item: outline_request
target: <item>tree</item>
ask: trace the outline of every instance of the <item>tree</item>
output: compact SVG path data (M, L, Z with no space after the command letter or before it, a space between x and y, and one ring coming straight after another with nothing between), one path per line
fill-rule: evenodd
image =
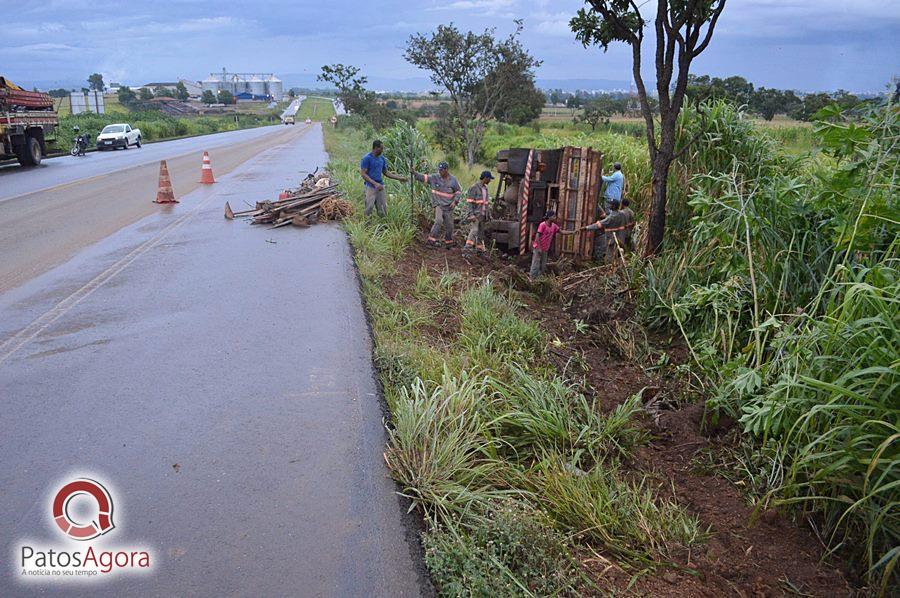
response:
M233 94L229 90L219 89L217 95L218 103L226 104L231 104L235 103L235 99Z
M665 228L668 177L672 162L686 150L690 142L681 148L676 148L677 134L677 120L683 106L692 61L706 50L710 43L718 20L726 5L726 0L658 0L654 25L656 41L655 56L656 83L659 106L659 130L658 134L642 73L642 51L645 29L649 22L644 19L635 0L587 0L588 7L580 9L569 25L583 46L600 45L606 50L612 42L623 42L632 48L632 71L646 126L646 135L652 170L652 194L647 240L643 255L648 256L656 253L663 241Z
M139 96L138 96L141 101L148 101L153 98L153 94L150 89L145 87L141 87L139 91Z
M495 116L498 121L510 124L525 125L540 117L541 113L546 102L545 94L536 88L534 78L530 72L519 70L513 65L504 64L497 68L503 70L511 69L509 73L491 73L487 78L498 77L505 82L506 89L501 93L495 111ZM487 101L483 96L486 92L483 81L476 96L476 102L481 103Z
M818 93L806 94L801 101L789 115L793 118L804 121L810 121L817 112L832 103L832 97L827 93Z
M571 95L567 97L565 104L567 108L572 108L573 112L579 108L582 103L580 97L576 95Z
M164 86L156 86L153 91L154 97L171 97L175 94L172 90Z
M610 114L609 110L604 107L600 101L586 103L582 115L576 117L576 122L580 122L585 123L591 126L592 131L596 130L597 125L608 121Z
M498 108L510 90L509 76L531 72L541 63L527 52L518 39L522 29L522 21L516 21L516 30L502 42L495 39L495 29L487 29L481 34L462 32L453 25L441 25L430 35L417 34L409 37L404 57L408 62L428 72L432 82L446 90L450 98L450 109L460 128L458 134L464 146L466 162L472 167L482 142L487 122L494 119Z
M55 98L60 98L67 97L70 93L68 90L60 88L55 89L48 90L48 95Z
M86 79L89 84L89 89L102 92L104 90L105 86L102 74L97 73L93 73Z
M182 81L179 81L176 86L175 91L175 97L180 100L185 101L189 99L190 95L186 87Z
M338 89L338 97L348 112L364 114L369 104L375 101L375 94L365 89L367 77L360 75L360 68L350 65L338 64L322 66L322 73L317 76L317 80L330 83Z
M771 121L781 108L783 103L783 95L779 89L768 89L764 87L760 87L753 94L750 104L751 109L768 121Z
M216 98L214 94L211 90L207 89L202 92L201 97L201 102L208 105L216 103Z
M555 90L552 90L549 96L549 102L554 106L560 103L561 99L559 92Z
M128 107L134 104L137 98L136 93L127 86L123 86L118 89L117 94L118 99L120 104L124 106Z

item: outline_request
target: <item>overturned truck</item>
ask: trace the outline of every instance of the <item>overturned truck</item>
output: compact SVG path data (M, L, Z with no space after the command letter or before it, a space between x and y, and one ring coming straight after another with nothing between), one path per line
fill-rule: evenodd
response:
M537 227L546 212L552 210L557 213L561 230L575 230L597 221L598 199L601 187L602 153L591 148L569 146L558 149L515 148L498 152L496 169L501 175L493 203L492 218L487 224L486 231L497 246L521 254L530 252ZM556 255L579 259L592 259L595 233L586 231L577 235L557 236L553 250Z

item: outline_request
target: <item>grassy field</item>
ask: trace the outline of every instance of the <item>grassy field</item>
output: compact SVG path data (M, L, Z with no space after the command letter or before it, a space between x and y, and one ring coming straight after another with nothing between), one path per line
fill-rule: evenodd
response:
M303 121L308 118L312 119L313 121L326 122L335 114L332 101L328 98L312 97L308 96L302 103L296 117L297 121Z

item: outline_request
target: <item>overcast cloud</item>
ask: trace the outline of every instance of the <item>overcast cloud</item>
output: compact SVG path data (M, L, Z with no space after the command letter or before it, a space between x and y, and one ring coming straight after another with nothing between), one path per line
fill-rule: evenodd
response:
M581 48L568 28L568 21L583 3L577 0L444 0L363 2L290 0L233 1L181 0L132 1L94 0L47 0L27 4L0 0L7 18L0 41L0 72L14 81L78 81L98 70L109 81L139 84L153 80L200 79L215 70L316 73L324 63L341 62L359 65L372 77L403 78L423 76L402 60L402 49L408 36L450 22L476 31L494 25L501 33L512 31L514 18L525 18L524 42L543 63L537 74L542 79L604 79L630 81L630 53L623 45L607 51ZM724 76L740 73L758 85L806 90L847 88L854 91L881 90L900 70L897 47L900 36L900 2L867 0L729 0L712 45L695 64L693 72Z

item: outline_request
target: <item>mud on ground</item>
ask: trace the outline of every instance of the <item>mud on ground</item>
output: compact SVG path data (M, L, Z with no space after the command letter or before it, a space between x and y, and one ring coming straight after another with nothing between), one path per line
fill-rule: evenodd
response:
M756 514L738 487L718 474L694 466L701 455L728 451L728 421L713 427L704 424L702 404L683 400L684 380L670 374L674 368L653 369L654 362L665 353L670 364L686 363L687 351L676 339L649 335L634 323L635 302L622 273L598 266L587 272L563 261L551 262L547 270L556 276L557 285L548 281L532 283L527 278L528 258L496 253L463 255L460 242L453 250L425 247L423 235L402 256L395 274L385 280L385 290L393 298L415 286L417 273L423 265L435 275L448 271L461 273L465 278L476 279L489 275L498 283L519 290L525 317L539 321L546 332L564 342L550 348L548 356L560 369L584 379L599 408L607 412L632 395L640 393L647 413L644 423L652 439L622 468L637 475L651 474L673 490L679 501L709 529L709 539L699 551L683 554L677 568L664 567L640 577L587 554L582 562L599 586L632 595L681 597L694 596L852 596L856 594L836 559L823 560L824 548L808 522L796 521L773 509ZM459 328L448 309L447 314L427 332L437 337Z

